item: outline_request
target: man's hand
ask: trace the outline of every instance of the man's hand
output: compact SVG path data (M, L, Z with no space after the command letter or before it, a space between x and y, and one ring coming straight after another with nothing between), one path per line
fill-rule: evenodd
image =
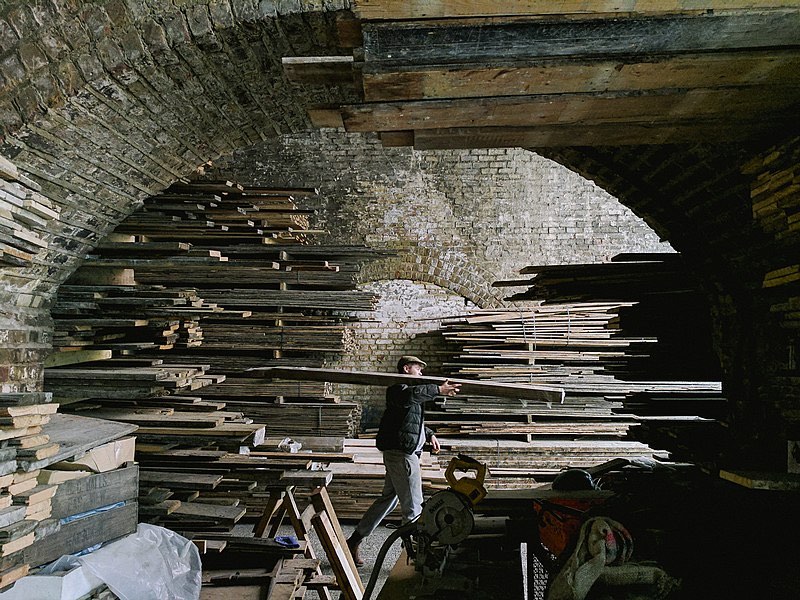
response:
M438 454L440 451L441 447L439 441L435 435L431 435L430 441L432 446L431 451L432 454Z
M453 383L447 380L439 386L439 394L445 396L455 396L458 392L462 384L457 383Z

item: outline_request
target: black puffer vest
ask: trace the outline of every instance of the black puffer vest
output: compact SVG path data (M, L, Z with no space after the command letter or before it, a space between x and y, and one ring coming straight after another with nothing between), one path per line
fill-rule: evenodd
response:
M424 403L433 400L439 393L439 387L435 384L427 384L410 386L406 384L396 384L387 388L386 397L386 408L382 416L376 440L376 445L379 450L401 450L407 454L413 453L417 447L424 421Z

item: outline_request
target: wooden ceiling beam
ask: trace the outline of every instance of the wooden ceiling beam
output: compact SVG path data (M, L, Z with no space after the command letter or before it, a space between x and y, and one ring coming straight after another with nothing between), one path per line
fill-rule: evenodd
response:
M746 122L712 121L661 124L641 123L611 124L590 126L579 124L564 126L534 127L485 127L420 130L413 133L413 148L421 150L519 147L526 148L679 144L718 143L750 140L783 130L792 125L787 119L769 121L752 119Z
M396 20L459 17L548 16L568 14L588 16L599 15L604 17L610 15L655 15L675 13L691 13L710 11L718 12L734 10L764 10L796 7L796 2L789 0L609 0L596 1L576 0L560 0L556 2L549 0L408 0L401 2L394 0L353 0L353 9L357 17L363 20Z
M737 87L773 85L780 86L800 86L800 51L774 49L749 52L728 52L715 54L659 55L593 60L564 58L539 60L526 64L416 65L384 71L380 65L366 65L362 76L365 100L369 102L548 94L612 92L643 90Z
M560 19L547 20L535 19L512 20L502 19L461 22L451 20L378 23L365 23L363 29L365 63L392 66L423 64L501 63L511 57L521 61L558 57L608 58L618 56L712 52L793 46L800 44L800 9L795 6L792 10L642 18L635 17L576 21Z
M738 121L745 120L755 115L768 119L770 115L784 112L798 102L797 88L791 87L783 89L752 87L752 88L677 90L669 90L651 94L625 94L621 93L544 95L421 101L398 103L377 103L342 106L343 123L347 132L368 132L441 129L463 127L528 127L579 124L585 126L649 122L655 124L701 118L713 120L723 118Z

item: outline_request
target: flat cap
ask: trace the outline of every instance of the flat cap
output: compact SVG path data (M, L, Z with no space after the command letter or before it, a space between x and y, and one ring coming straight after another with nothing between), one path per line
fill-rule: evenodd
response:
M402 370L403 367L408 364L419 364L423 367L427 367L427 363L421 359L415 356L411 355L404 355L398 360L397 367L398 371Z

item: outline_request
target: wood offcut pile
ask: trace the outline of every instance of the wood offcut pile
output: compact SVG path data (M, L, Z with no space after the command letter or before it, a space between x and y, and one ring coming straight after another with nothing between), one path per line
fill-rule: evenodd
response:
M0 457L0 587L4 587L36 568L60 557L135 531L137 523L138 466L133 465L135 439L129 435L137 429L134 425L60 414L50 393L42 392L0 393L0 419L2 423Z

